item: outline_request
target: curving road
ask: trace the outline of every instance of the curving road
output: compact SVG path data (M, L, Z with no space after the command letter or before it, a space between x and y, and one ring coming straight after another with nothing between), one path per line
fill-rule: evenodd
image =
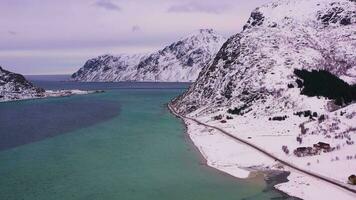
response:
M236 136L218 127L212 126L189 117L180 115L169 103L168 107L171 112L176 116L184 120L184 119L193 121L200 125L208 127L219 131L223 134L246 145L256 150L273 159L288 167L313 177L331 184L355 194L356 194L356 189L349 185L336 181L315 173L307 171L303 169L298 167L293 164L283 160L277 157L263 149L255 145Z

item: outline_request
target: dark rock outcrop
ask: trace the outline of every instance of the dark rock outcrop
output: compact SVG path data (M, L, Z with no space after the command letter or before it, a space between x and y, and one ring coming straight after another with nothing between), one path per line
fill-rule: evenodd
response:
M31 82L27 81L25 77L23 75L14 73L6 70L4 69L0 66L0 101L12 100L16 99L20 99L24 97L41 97L45 91L44 89L34 86Z

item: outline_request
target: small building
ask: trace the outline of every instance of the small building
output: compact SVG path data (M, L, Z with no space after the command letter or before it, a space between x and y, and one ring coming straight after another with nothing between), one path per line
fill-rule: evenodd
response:
M298 148L294 150L294 154L298 157L311 156L318 154L318 151L312 147L298 147Z
M314 147L315 148L319 150L330 151L331 149L331 148L330 144L322 142L320 142L318 143L313 145Z

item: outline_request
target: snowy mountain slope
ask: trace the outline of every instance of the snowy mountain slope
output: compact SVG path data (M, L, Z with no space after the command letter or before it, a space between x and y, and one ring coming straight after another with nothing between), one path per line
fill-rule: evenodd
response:
M261 6L253 11L242 32L231 37L222 47L211 64L204 67L197 80L187 92L172 101L171 105L180 113L196 119L202 122L219 127L241 138L245 139L263 149L299 167L340 182L345 185L349 176L355 172L356 160L356 105L356 0L280 0ZM313 146L319 142L330 144L329 150L322 151ZM303 188L312 183L305 182L297 186ZM229 161L220 160L217 165L222 166ZM244 164L235 163L241 167L252 167ZM286 191L293 194L293 186ZM305 194L295 194L303 198ZM214 145L214 141L210 141L209 145ZM306 187L300 191L306 191Z
M280 110L309 108L306 104L309 99L301 95L298 88L288 88L288 84L296 84L297 77L294 73L294 69L320 69L329 71L351 84L356 84L356 75L355 71L356 65L356 2L348 0L335 1L331 0L305 0L301 1L291 0L284 0L268 4L255 10L241 33L230 38L223 46L211 65L207 66L195 84L191 87L187 93L176 102L180 107L182 112L191 111L207 105L222 106L240 106L250 104L254 101L254 105L260 105L261 107L254 106L252 113L269 115ZM322 99L322 104L327 103Z
M210 29L203 29L168 46L163 49L149 55L135 55L131 56L125 55L116 56L108 55L101 56L90 60L77 72L72 75L72 80L79 81L148 81L187 82L194 81L197 77L202 67L206 65L215 55L223 43L226 39Z
M16 99L20 99L25 97L30 98L40 97L44 95L44 89L36 87L30 82L25 79L25 77L19 74L13 73L6 70L4 70L0 65L0 101L12 100Z
M219 50L225 39L210 29L203 29L195 33L168 46L156 53L152 54L138 65L138 70L134 79L138 81L158 81L181 82L190 82L195 81L203 67L208 64Z
M76 81L93 82L105 82L124 81L131 80L134 75L135 75L136 71L136 66L139 62L145 58L145 55L121 55L117 56L109 55L103 55L96 58L91 59L86 62L85 65L72 75L71 79Z

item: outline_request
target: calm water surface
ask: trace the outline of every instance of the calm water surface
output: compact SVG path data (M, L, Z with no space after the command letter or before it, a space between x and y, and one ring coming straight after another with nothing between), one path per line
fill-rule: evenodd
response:
M205 166L200 156L186 136L182 123L168 112L165 105L169 100L183 92L188 84L118 83L70 83L39 79L35 83L48 89L72 89L77 88L86 89L106 89L106 93L68 97L14 102L0 104L0 200L7 200L107 200L245 200L283 199L283 194L267 189L264 181L236 179Z

